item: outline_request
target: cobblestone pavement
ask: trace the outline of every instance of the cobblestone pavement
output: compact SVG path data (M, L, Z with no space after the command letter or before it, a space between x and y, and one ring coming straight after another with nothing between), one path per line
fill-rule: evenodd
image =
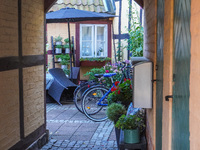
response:
M85 117L85 115L79 112L76 108L73 103L71 103L65 104L61 106L56 103L47 103L47 128L49 131L50 136L49 141L45 146L43 146L41 150L46 150L50 149L55 150L90 150L88 149L97 150L95 149L102 150L117 150L117 146L114 129L113 123L108 120L103 122L94 122Z

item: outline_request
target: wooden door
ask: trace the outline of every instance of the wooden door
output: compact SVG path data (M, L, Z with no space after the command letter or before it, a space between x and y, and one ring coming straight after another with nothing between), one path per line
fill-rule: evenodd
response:
M189 86L190 64L190 49L191 45L190 26L190 0L174 0L174 51L173 74L173 79L174 83L173 90L173 95L172 118L172 150L189 150L190 145L189 142Z
M157 19L157 70L156 77L157 75L156 88L156 148L157 150L161 150L162 148L162 122L163 100L163 55L164 37L164 0L158 0L158 4L157 2L158 7L157 12L158 12Z

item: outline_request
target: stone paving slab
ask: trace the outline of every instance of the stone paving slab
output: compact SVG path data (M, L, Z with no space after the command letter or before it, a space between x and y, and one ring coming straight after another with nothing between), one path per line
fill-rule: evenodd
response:
M103 122L94 122L90 120L83 114L79 112L76 108L73 103L68 103L61 106L56 103L47 103L47 128L49 131L50 135L50 139L48 143L44 146L43 146L41 150L117 150L117 145L115 137L114 127L113 123L108 120Z

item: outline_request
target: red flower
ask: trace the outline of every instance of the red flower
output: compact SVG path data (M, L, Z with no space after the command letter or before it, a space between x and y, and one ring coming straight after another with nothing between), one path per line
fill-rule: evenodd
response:
M115 84L116 87L119 83L119 81L116 81Z
M132 89L132 85L130 85L130 89Z
M120 94L120 90L118 90L118 94Z
M126 81L126 78L124 78L124 81Z
M112 92L118 90L114 87L112 87L111 90Z
M106 73L109 73L109 70L106 70Z
M132 81L130 80L132 79L128 78L129 81Z
M90 87L89 83L88 85L88 89Z

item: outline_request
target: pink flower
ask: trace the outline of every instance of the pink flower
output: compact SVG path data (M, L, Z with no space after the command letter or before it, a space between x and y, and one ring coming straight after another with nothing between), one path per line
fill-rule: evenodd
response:
M117 70L116 68L114 71L115 73L119 71Z
M106 73L109 73L109 70L106 70Z
M125 60L125 63L128 64L130 63L129 60Z

